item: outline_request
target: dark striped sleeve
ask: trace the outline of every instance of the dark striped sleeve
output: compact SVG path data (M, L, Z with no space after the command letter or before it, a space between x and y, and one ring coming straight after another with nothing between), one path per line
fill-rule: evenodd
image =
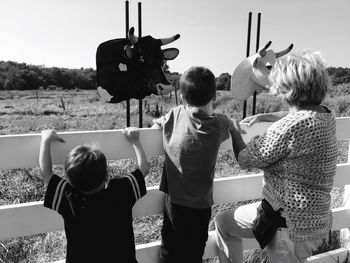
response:
M51 209L56 211L61 214L63 209L62 208L64 202L65 204L64 192L67 186L69 185L67 180L64 179L56 175L53 175L50 180L47 189L45 196L44 202L44 206Z
M133 195L134 199L133 205L138 199L139 199L146 194L146 189L144 177L142 173L139 169L136 169L135 171L125 176L126 179L128 179L131 187L131 191Z

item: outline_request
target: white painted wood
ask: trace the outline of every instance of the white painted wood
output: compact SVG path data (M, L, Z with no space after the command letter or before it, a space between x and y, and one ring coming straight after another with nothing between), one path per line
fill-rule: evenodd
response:
M350 163L344 163L340 164L337 164L336 175L334 179L334 186L343 186L347 184L350 184L350 175L349 177L350 171Z
M342 207L340 208L336 208L332 209L333 219L332 230L339 230L350 226L350 219L349 221L350 215L350 208Z
M33 202L24 204L4 206L0 206L0 240L12 237L16 237L59 230L63 230L63 223L61 217L54 212L43 207L42 202ZM123 136L121 130L68 132L58 133L66 140L65 144L56 143L52 146L53 164L61 164L69 150L75 146L87 143L98 143L101 149L109 160L115 160L134 157L134 152ZM26 135L10 135L0 136L0 168L4 169L34 167L38 165L38 155L40 139L40 134L30 134ZM229 178L216 179L214 186L214 199L217 204L228 202L248 200L261 197L262 174L256 174ZM148 194L135 205L133 212L134 217L149 215L162 212L163 206L163 194L156 189L159 187L152 187L148 189ZM145 128L141 130L141 141L148 156L157 156L163 154L161 138L161 130ZM159 247L159 242L151 243L137 246L137 256L141 263L157 262ZM333 229L339 229L349 227L350 223L350 205L346 204L346 206L333 210ZM335 180L335 186L350 184L350 151L348 164L338 164L337 173ZM337 136L338 140L350 139L350 117L345 118L337 118ZM245 126L241 127L247 132L243 137L246 142L256 135L262 134L272 123L258 123L249 128ZM334 256L339 256L342 260L348 251L344 249L340 249L310 258L309 262L322 263ZM216 256L215 233L210 231L204 258ZM244 248L253 248L258 246L254 239L246 239L244 243ZM222 144L220 150L232 150L231 138Z
M62 217L55 212L51 210L44 207L41 202L29 202L31 203L18 204L14 205L0 206L0 240L15 237L19 237L48 232L63 230L63 222Z
M350 249L350 230L349 228L345 228L340 231L340 235L341 243L344 248ZM348 182L346 183L344 183L344 185L343 204L344 207L350 207L350 183ZM350 143L349 141L348 152L348 161L347 159L348 165L350 162ZM347 132L349 131L348 129Z
M336 262L343 263L347 263L349 262L345 260L348 259L349 250L348 250L344 248L339 248L341 249L338 249L323 253L308 258L307 262L312 263L332 263L330 262L338 263ZM149 243L152 245L149 247L145 247L142 249L147 250L152 252L152 255L148 255L150 256L145 259L147 260L143 260L140 256L144 256L144 254L139 254L141 255L137 257L140 263L155 263L159 261L152 261L150 260L154 260L154 256L158 253L159 249L158 244L159 246L159 242L155 242L153 243ZM66 262L63 260L60 260L52 263L62 263ZM207 258L209 257L205 257L203 258Z
M350 128L350 117L338 117L340 118L336 118L336 131L338 140L346 140L350 139L350 132L349 134Z
M53 164L62 164L68 152L74 147L82 144L97 143L101 151L105 153L107 159L112 160L131 158L135 156L132 148L122 133L122 130L110 130L108 131L95 131L73 132L67 132L57 133L67 142L63 143L55 142L52 145L52 154ZM34 167L38 166L38 157L41 134L29 134L27 135L6 135L0 136L0 167L4 169ZM155 156L163 154L161 132L159 129L144 128L141 132L140 139L148 156Z
M133 151L120 130L104 130L100 131L91 131L63 132L59 133L67 142L63 144L57 142L53 144L52 148L54 165L63 163L65 157L69 150L78 145L94 142L98 143L108 159L115 160L134 157ZM38 166L38 157L40 138L40 134L24 134L19 135L4 135L0 136L0 169L24 168L33 167ZM163 154L161 138L161 131L157 129L147 128L141 129L141 141L145 148L147 156L157 156ZM253 136L262 134L271 123L266 122L255 124L251 127L244 125L241 127L247 132L242 136L247 143ZM339 140L349 139L350 122L350 118L337 118L337 135ZM228 150L232 149L231 142L231 138L222 144L221 150Z
M157 262L159 252L159 248L160 242L154 242L149 244L137 245L137 256L140 263L152 263ZM339 208L333 210L333 229L340 229L349 225L347 218L350 218L350 209L346 208ZM216 253L215 237L215 231L211 231L208 238L207 245L205 250L204 257L205 258L215 257ZM243 245L244 249L250 249L258 247L257 242L253 239L243 239ZM61 224L59 221L60 217L56 215L56 218L51 218L43 217L46 219L41 222L37 225L41 227L45 230L46 226L42 224L47 220L52 223L56 220L56 223ZM22 205L15 205L11 208L16 208L16 211L26 209L24 204ZM10 211L11 218L16 219L18 217L14 211ZM8 232L12 233L17 227L17 226L12 225L11 229ZM21 234L18 236L23 236L31 234L36 234L31 231L31 233ZM42 211L36 211L39 212L39 217L43 219ZM64 226L54 226L57 228L61 227L61 229L54 229L57 230L62 230ZM7 229L1 226L2 231ZM28 229L28 226L23 226L24 229ZM40 207L46 211L51 211L47 209ZM39 204L32 203L30 205L37 205ZM317 260L311 262L318 262ZM328 262L326 261L320 261L323 262ZM29 218L24 218L27 220ZM3 233L0 234L3 236ZM26 221L24 220L22 223Z
M349 147L348 145L348 157L347 162L350 163L350 140L348 143ZM349 132L348 130L347 132ZM349 135L349 137L350 137L350 136Z
M237 176L215 179L214 181L213 196L215 204L220 204L224 203L233 202L243 201L256 199L262 197L262 186L263 178L262 174L255 174L251 175Z
M43 207L42 202L34 202L29 203L5 206L0 206L0 236L0 240L12 237L26 236L33 234L62 230L63 226L61 217L49 209ZM215 204L242 201L255 199L261 197L262 174L255 174L253 175L239 176L217 179L215 179L214 186L214 200ZM133 210L133 217L139 217L162 213L163 209L163 193L159 191L157 186L148 188L148 194L137 202ZM335 185L341 186L345 182L349 183L350 164L338 164L337 169L337 174L335 180Z
M136 246L137 257L140 263L154 263L158 262L159 249L160 243L159 241L150 243ZM334 230L349 226L349 222L346 218L350 218L350 208L339 208L333 210L333 228ZM216 256L216 240L215 231L210 231L205 251L203 258L210 258ZM308 261L311 262L317 263L330 262L326 260L329 259L331 255L334 256L338 256L338 254L341 259L345 258L343 253L336 250L334 253L316 256L311 258L313 259ZM243 245L244 249L248 249L257 248L258 246L257 242L253 239L243 239ZM12 218L16 218L18 216L16 214L12 214ZM27 234L20 234L23 236ZM61 218L58 215L57 218ZM63 260L58 262L64 262ZM5 228L0 227L4 230ZM52 220L51 218L47 220ZM49 210L44 208L42 209Z
M49 209L43 207L43 202L32 202L23 204L0 206L0 236L0 240L8 238L24 236L52 231L63 230L63 225L61 216ZM250 175L248 176L240 176L221 179L216 179L214 183L214 200L216 204L222 203L255 199L261 197L261 189L262 175ZM140 199L135 205L133 209L133 217L141 217L149 215L158 214L163 212L163 202L164 194L158 190L158 187L151 187L147 189L147 195Z
M157 263L159 260L160 241L155 241L157 242L152 242L147 244L137 245L136 248L136 257L139 263Z
M147 188L147 194L139 200L136 203L133 208L133 217L143 217L149 215L159 214L163 212L164 198L164 193L158 190L160 188L157 186L155 187L151 187Z
M346 263L350 262L348 260L349 250L345 248L340 248L331 251L316 255L309 258L308 258L307 262L314 263L338 263L336 262L342 263Z
M13 237L27 236L28 235L63 230L63 225L61 217L56 213L49 209L43 207L42 202L32 202L30 203L20 204L4 206L0 206L0 240ZM255 175L237 176L219 179L215 179L213 192L214 198L214 203L218 204L256 199L261 197L262 178L262 174L253 174ZM135 205L133 209L133 217L141 217L149 215L158 214L163 212L163 193L158 191L158 187L149 187L147 195L140 199ZM350 207L334 210L343 215L333 219L335 229L340 229L349 226L350 220L346 220L350 215L347 211L350 211ZM350 171L350 164L338 165L336 178L340 176L348 178ZM337 183L345 181L345 179L336 179Z
M159 257L160 241L156 241L158 242L154 242L146 244L136 246L136 254L137 258L140 263L155 263L159 261ZM203 257L203 259L209 258L213 258L217 256L216 243L216 235L215 231L210 231L208 234L208 239L206 245L205 251ZM256 248L258 247L258 242L254 239L244 239L243 242L243 248L244 250Z

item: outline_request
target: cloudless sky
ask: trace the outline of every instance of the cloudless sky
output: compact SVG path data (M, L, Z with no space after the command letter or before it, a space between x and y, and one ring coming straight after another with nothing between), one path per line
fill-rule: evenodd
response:
M328 66L350 67L350 0L239 0L143 0L142 5L142 34L160 38L180 33L181 39L163 47L177 47L180 51L179 57L169 63L170 70L181 73L192 65L201 65L209 67L216 76L225 72L232 74L233 70L246 55L248 13L252 11L251 55L256 51L256 34L257 14L261 11L261 27L260 46L271 40L273 50L279 51L294 43L294 50L307 48L322 51ZM121 0L0 0L0 60L10 60L30 64L71 68L90 67L95 68L95 56L97 46L104 41L115 38L125 37L125 1ZM130 26L135 26L137 34L137 1L130 0Z

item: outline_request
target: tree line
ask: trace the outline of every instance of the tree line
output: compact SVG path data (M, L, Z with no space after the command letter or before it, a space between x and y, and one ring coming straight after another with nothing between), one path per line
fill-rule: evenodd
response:
M24 63L20 63L9 61L5 62L0 60L0 90L24 90L47 89L55 89L59 88L70 89L96 89L96 74L94 69L90 68L73 69L53 67L48 67L31 65Z
M96 71L92 68L87 68L73 69L54 67L47 67L9 61L0 61L0 90L24 90L47 89L96 89ZM327 68L333 85L346 84L350 83L350 68L334 67ZM228 73L222 73L216 79L216 85L218 90L230 90L230 85L231 75ZM165 67L165 74L170 83L177 88L179 87L179 79L181 74L169 71L169 67Z

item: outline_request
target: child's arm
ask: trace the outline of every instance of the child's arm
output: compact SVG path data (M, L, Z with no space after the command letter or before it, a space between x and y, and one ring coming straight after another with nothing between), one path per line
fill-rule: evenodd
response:
M53 174L52 171L51 147L51 142L57 141L61 142L65 141L57 135L55 131L51 130L43 130L41 134L41 141L39 155L39 165L40 173L45 183L47 186Z
M142 144L140 143L139 136L139 131L137 128L133 127L129 127L123 130L123 132L126 137L133 147L136 155L137 160L137 164L139 169L145 177L148 173L149 171L149 167L146 155L143 148Z
M249 127L255 123L260 122L274 122L279 120L284 117L288 114L288 111L278 111L280 112L264 113L251 116L250 116L242 120L241 123L247 123Z
M231 135L232 143L233 150L237 161L238 159L239 152L245 148L246 148L246 145L242 138L241 133L245 133L244 132L242 129L243 132L240 132L240 127L237 121L233 121L235 122L235 124L232 122L229 128L229 131ZM236 125L238 126L238 130L235 126Z

